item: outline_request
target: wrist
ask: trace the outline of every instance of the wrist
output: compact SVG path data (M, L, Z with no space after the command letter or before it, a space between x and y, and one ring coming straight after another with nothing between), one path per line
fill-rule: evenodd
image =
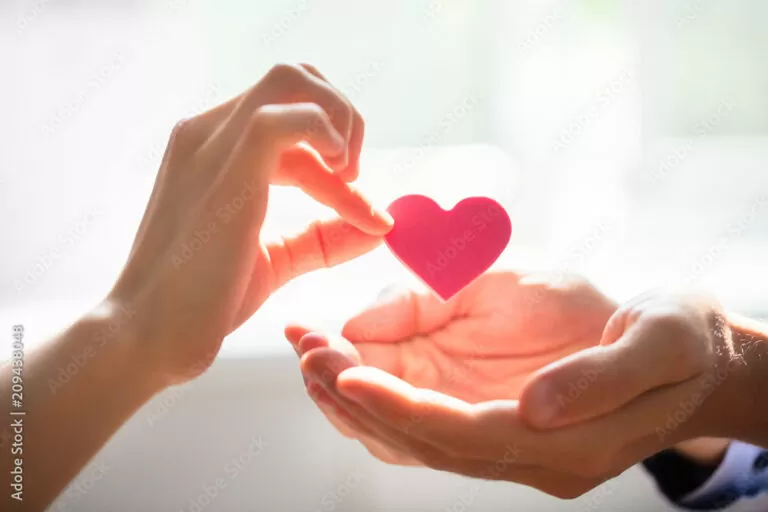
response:
M111 363L104 366L104 372L114 372L116 365L120 367L120 373L129 376L130 383L139 393L152 395L167 387L163 374L154 367L144 348L141 329L137 328L138 317L136 309L128 304L107 299L91 310L78 321L78 328L82 329L85 335L82 339L87 340L80 350L82 360L98 357Z
M712 434L762 446L768 446L768 410L765 406L765 398L768 394L768 326L738 315L728 314L727 319L733 347L733 355L725 378L717 393L721 395L713 422L717 431Z
M736 352L744 362L742 366L743 377L741 381L744 385L745 412L746 423L743 434L737 438L761 446L768 446L768 409L765 405L768 394L768 325L733 314L730 319Z
M152 305L158 299L139 295L139 299L135 298L136 294L120 293L112 291L97 309L106 312L100 314L110 336L118 339L130 348L130 354L125 355L132 360L137 359L145 375L158 390L192 380L204 372L214 361L222 344L223 336L212 336L203 329L189 327L195 323L187 320L184 315L178 315L165 311L159 311ZM219 332L223 329L216 327L214 331Z

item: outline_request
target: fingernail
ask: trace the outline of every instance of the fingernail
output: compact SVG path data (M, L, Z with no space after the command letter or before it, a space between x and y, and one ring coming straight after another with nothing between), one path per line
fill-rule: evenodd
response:
M528 395L528 400L530 404L527 408L527 416L534 425L540 427L547 427L553 424L558 413L558 405L552 389L548 383L540 382L532 389Z

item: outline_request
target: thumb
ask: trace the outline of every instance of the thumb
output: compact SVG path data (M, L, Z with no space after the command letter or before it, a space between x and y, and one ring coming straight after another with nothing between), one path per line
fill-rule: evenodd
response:
M353 343L374 342L395 342L404 340L419 334L428 334L448 324L455 315L457 301L442 302L434 293L405 290L387 294L372 305L348 320L342 330L342 335Z
M657 387L680 382L692 377L697 372L682 362L688 358L680 350L681 345L671 333L637 322L624 333L616 333L609 323L600 346L583 350L543 368L534 374L524 387L520 401L521 416L531 425L540 428L556 428L589 420L617 410L644 393Z

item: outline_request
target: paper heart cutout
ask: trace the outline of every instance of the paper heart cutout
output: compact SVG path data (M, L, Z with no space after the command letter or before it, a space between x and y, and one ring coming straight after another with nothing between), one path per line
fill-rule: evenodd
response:
M511 234L511 222L507 213L499 203L487 197L475 197L465 198L448 211L443 210L434 200L422 195L409 195L398 198L386 209L394 219L394 226L385 238L386 244L398 259L445 301L449 299L488 269L497 259L508 244Z

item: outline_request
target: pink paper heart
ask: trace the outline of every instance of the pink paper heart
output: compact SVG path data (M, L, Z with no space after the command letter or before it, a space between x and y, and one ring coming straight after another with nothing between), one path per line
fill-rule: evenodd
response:
M397 199L386 209L395 220L394 228L385 237L386 244L398 259L444 300L449 299L488 269L504 250L511 236L511 222L507 213L499 203L487 197L472 197L463 199L451 211L444 211L433 199L420 195L407 195Z

